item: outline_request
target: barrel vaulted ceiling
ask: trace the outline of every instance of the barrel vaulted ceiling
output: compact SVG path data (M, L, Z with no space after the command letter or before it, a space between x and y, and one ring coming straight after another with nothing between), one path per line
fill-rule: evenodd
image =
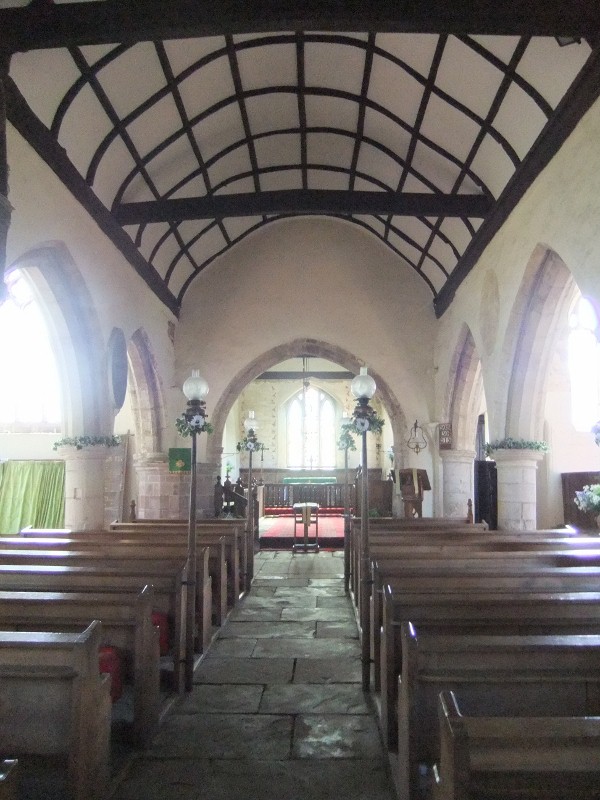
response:
M176 314L191 282L211 263L252 232L282 218L298 215L326 215L349 221L378 238L397 255L399 270L413 269L427 285L437 314L443 313L461 281L528 186L600 93L600 3L502 3L521 12L504 14L487 2L454 2L451 15L442 3L277 3L201 3L156 1L63 3L35 0L30 4L0 0L0 46L11 57L6 92L7 117L79 199L156 294Z

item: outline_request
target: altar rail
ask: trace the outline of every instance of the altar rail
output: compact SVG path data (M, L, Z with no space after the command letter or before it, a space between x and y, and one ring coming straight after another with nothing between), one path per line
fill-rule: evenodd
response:
M332 508L343 514L344 504L344 497L345 485L340 483L332 484L294 484L266 483L263 488L265 513L272 513L272 510L282 510L291 509L295 503L318 503L322 512ZM356 508L356 492L354 484L348 486L350 508Z

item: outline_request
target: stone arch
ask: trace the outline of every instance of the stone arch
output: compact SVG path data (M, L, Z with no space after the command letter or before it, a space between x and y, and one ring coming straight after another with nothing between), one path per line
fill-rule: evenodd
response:
M576 284L569 270L557 253L544 245L538 245L533 252L526 268L520 288L511 311L504 350L507 364L512 364L506 398L505 427L504 435L527 439L543 439L545 390L550 360L555 344L558 319L566 313L576 290Z
M214 430L207 443L207 460L209 464L217 464L220 457L223 432L227 417L236 399L247 384L279 362L304 355L326 359L338 364L351 372L358 373L362 363L351 353L337 346L325 342L307 338L300 338L268 350L245 367L232 379L217 402L211 414L211 420ZM402 442L406 426L405 416L400 404L384 379L369 367L369 372L376 382L378 396L388 414L392 428L393 442Z
M138 456L147 456L162 452L165 426L165 408L163 391L155 359L148 336L142 328L133 333L128 348L130 371L129 389L132 408L136 423L136 439Z
M460 332L452 360L444 405L444 418L452 423L453 449L464 450L475 450L475 442L477 421L484 393L480 359L470 327L465 322Z
M14 262L7 271L18 269L27 274L36 294L49 331L59 370L62 390L64 433L68 435L105 435L113 432L114 412L109 399L106 350L97 313L92 298L80 272L65 244L59 241L51 241L30 249Z

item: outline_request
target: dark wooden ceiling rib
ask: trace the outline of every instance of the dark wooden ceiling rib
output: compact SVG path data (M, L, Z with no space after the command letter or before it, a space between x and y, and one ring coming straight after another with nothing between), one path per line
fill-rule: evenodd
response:
M353 191L355 183L357 165L364 134L364 129L366 110L366 106L365 102L368 95L373 59L373 52L375 40L375 34L369 33L367 40L360 97L358 103L358 118L355 138L350 168L349 183L349 189Z
M513 174L501 196L469 245L449 279L434 301L434 307L438 318L448 308L458 287L474 266L486 247L504 223L527 189L553 157L587 111L600 96L600 45L592 53L571 87L561 101L536 142L536 146L525 156L519 169Z
M420 133L423 121L435 83L439 66L447 40L447 36L440 36L437 43L429 72L428 78L424 86L423 92L410 139L404 166L396 189L397 192L402 192L411 168L418 141L417 133ZM385 227L384 238L388 236L392 219L392 217L388 216Z
M477 134L453 187L451 192L458 192L468 170L472 164L485 138L492 128L493 122L497 115L509 89L513 81L514 73L526 50L529 42L529 37L521 37L513 52L507 67L503 70L504 74L484 121ZM424 262L425 254L429 252L443 220L439 219L434 226L419 263L419 270L421 270Z
M286 380L292 380L297 381L306 378L311 378L319 380L351 380L355 377L355 373L344 371L317 371L311 370L306 372L300 371L276 371L275 370L265 372L257 376L254 380L269 380L273 381Z
M211 193L211 183L210 176L199 148L182 99L178 83L175 79L163 42L155 42L155 46L157 53L165 78L166 83L170 90L182 123L182 127L190 147L198 163L199 168L199 172L202 176L207 192ZM224 226L220 220L218 224L225 240L228 244L232 243Z
M239 69L236 50L232 36L226 36L226 44L237 103L239 108L243 128L248 150L248 154L252 169L255 192L260 192L260 182L257 156L246 106L244 89Z
M395 216L412 216L419 215L432 216L485 217L491 209L490 199L481 194L458 194L450 195L427 193L405 193L332 190L280 190L263 192L219 195L128 203L123 203L113 210L117 220L124 225L175 220L254 216L275 213L297 213L301 214L320 213L375 214L390 213Z
M500 3L493 0L430 0L426 3L418 3L413 0L350 0L306 0L301 3L290 0L222 0L218 3L199 3L195 0L116 0L7 9L0 12L3 46L10 52L69 45L126 43L233 33L315 30L353 30L418 33L534 35L583 37L588 38L600 32L600 4L586 0L504 0Z
M154 293L176 316L179 312L179 303L167 287L158 273L141 255L130 238L116 222L114 218L93 192L67 157L63 149L51 135L49 131L32 112L10 77L5 84L7 108L7 117L12 124L48 165L80 204L84 207L100 228L121 252L126 259Z
M96 73L88 64L82 53L76 48L71 48L70 53L77 67L81 72L83 76L87 76L88 83L105 113L117 131L119 137L125 146L136 166L137 172L142 178L154 198L160 199L160 193L142 161L141 157L128 132L105 92ZM187 254L193 268L197 267L190 255L186 244L179 233L176 223L172 220L165 220L169 225L172 234L176 240L179 248Z
M308 159L307 148L307 134L306 129L307 125L306 114L305 81L305 47L304 34L300 31L296 36L297 91L297 97L299 121L300 153L300 159L302 186L303 190L308 188L308 178L307 163Z

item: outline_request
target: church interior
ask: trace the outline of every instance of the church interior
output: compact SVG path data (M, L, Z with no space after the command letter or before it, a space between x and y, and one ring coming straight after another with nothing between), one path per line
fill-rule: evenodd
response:
M240 798L253 791L243 765L255 764L256 800L308 796L416 800L600 797L600 737L599 666L600 466L600 7L588 2L446 3L196 3L189 0L0 0L0 652L0 760L0 799L59 798ZM120 707L96 667L77 684L83 699L64 708L65 682L100 648L106 660L124 651L132 734L125 746L115 734ZM153 660L119 628L134 590L138 617L147 604L147 648L161 651ZM40 769L43 791L30 776L30 764L57 751L66 779ZM46 736L27 721L37 704L62 724ZM416 720L409 695L412 679L430 704ZM428 690L422 677L434 663L452 675ZM536 750L544 754L543 769L517 754ZM228 737L248 725L240 752ZM468 664L489 694L472 689ZM351 742L340 756L330 743L337 737ZM569 762L565 740L582 745ZM507 749L487 754L490 737Z

